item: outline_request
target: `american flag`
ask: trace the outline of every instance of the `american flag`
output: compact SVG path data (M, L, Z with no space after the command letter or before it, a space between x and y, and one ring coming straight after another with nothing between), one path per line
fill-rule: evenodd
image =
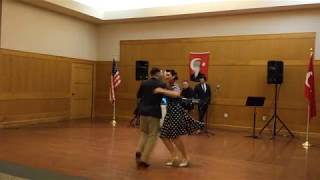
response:
M115 100L115 90L120 84L121 83L120 74L117 68L116 64L115 59L113 59L112 66L111 80L110 83L111 83L109 95L110 102L112 102L112 104Z

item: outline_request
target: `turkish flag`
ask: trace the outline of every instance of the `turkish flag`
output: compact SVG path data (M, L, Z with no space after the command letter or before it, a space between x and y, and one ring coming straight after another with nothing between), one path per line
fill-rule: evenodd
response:
M199 82L199 80L201 77L208 78L208 68L209 56L209 52L205 52L193 53L194 52L190 53L189 64L190 80L195 82Z
M315 90L314 72L313 60L314 62L314 57L313 53L311 53L310 58L310 60L307 74L306 75L305 85L304 92L306 99L307 97L308 103L308 110L309 118L308 120L312 119L311 118L316 116L316 107Z

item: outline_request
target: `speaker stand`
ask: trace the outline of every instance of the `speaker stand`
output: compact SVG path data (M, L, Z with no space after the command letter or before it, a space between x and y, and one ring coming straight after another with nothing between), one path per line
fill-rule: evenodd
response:
M284 127L291 136L292 137L294 137L294 135L291 131L286 125L280 118L277 113L277 109L278 91L278 84L275 84L275 95L274 112L272 116L268 121L263 127L260 131L259 134L261 135L265 128L272 122L272 137L271 137L273 140L282 129ZM277 121L279 121L282 126L277 130Z

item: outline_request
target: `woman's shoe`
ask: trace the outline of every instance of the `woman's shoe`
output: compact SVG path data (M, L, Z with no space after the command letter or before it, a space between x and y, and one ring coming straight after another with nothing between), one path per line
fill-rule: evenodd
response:
M179 164L179 167L188 167L189 165L189 161L186 159L182 160Z
M166 166L173 166L173 164L175 160L173 159L170 160L165 163Z
M177 157L173 158L172 158L165 163L166 166L172 166L176 163L174 162L177 162L179 158Z

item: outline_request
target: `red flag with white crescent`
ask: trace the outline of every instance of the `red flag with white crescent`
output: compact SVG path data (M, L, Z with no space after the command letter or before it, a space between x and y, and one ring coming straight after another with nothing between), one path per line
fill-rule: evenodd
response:
M192 81L199 82L199 79L202 77L208 78L208 68L209 56L209 52L203 52L197 53L191 52L189 58L189 62L190 80Z
M308 101L308 110L309 118L308 120L312 119L311 118L316 116L316 107L315 90L314 72L314 64L313 66L314 57L313 53L311 53L310 58L308 70L306 76L304 92L304 94Z

